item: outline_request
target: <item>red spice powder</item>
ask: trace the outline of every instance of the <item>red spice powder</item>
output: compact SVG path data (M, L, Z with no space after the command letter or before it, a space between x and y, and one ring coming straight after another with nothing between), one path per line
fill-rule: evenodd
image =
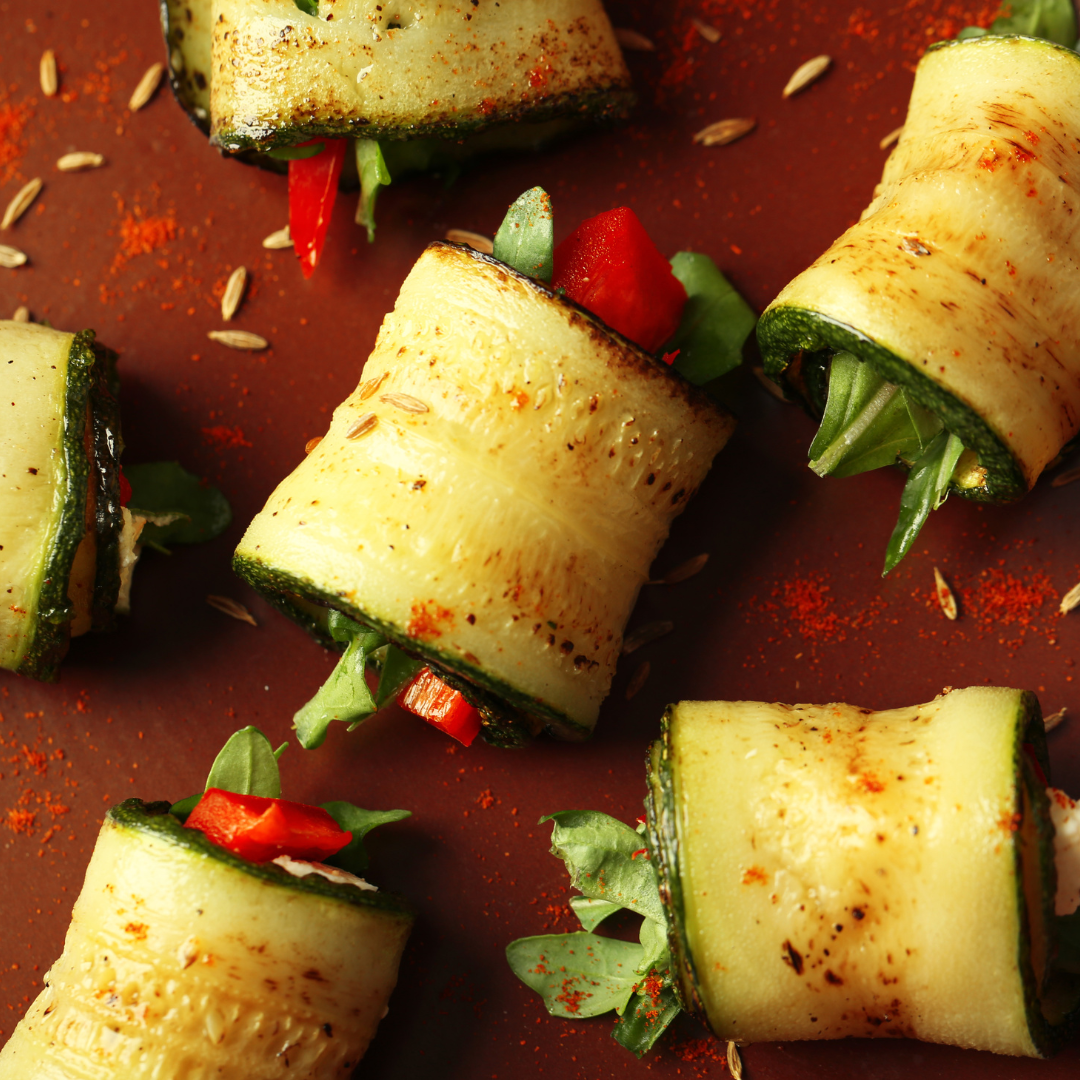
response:
M16 174L19 162L25 152L26 147L22 137L26 123L34 113L26 102L14 104L6 103L0 104L0 184L5 184Z
M176 222L171 210L163 215L145 215L137 205L133 212L126 213L119 224L121 242L120 247L113 260L112 272L117 273L135 256L149 254L176 238L178 230Z
M798 627L804 638L822 641L835 639L846 622L832 609L833 601L829 587L816 575L811 574L804 577L780 581L772 593L773 597L778 598Z
M1023 630L1030 627L1047 601L1058 601L1058 594L1047 575L1038 571L1025 578L1019 578L998 568L982 571L974 585L963 591L966 609L982 631L991 631L1002 625L1015 624Z
M224 425L219 425L211 427L202 427L201 431L206 442L219 448L226 448L251 447L252 443L246 440L241 427L230 428Z
M561 993L556 996L555 1000L561 1002L568 1013L573 1014L580 1012L581 1002L592 995L591 993L573 988L574 984L581 980L574 978L568 978L563 980Z

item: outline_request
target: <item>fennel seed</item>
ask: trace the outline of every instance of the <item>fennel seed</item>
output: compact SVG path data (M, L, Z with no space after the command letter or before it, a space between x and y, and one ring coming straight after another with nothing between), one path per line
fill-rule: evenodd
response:
M428 404L406 393L392 392L380 396L380 401L393 406L403 411L418 414L430 411Z
M27 255L15 248L5 245L0 244L0 267L13 269L24 265L28 260Z
M164 63L158 62L149 67L143 75L129 99L128 108L132 113L139 111L148 104L157 89L164 71Z
M1051 731L1062 723L1066 717L1068 708L1064 707L1044 718L1044 727L1046 732Z
M221 302L221 312L223 321L230 321L238 309L243 298L247 280L247 272L245 266L239 266L234 269L228 280Z
M1063 595L1059 608L1060 614L1065 615L1075 608L1080 604L1080 582Z
M890 132L879 141L879 148L884 151L899 140L904 130L904 125L901 125Z
M275 250L279 250L289 248L293 246L293 241L290 233L289 226L287 226L274 232L265 237L262 242L262 247L266 249Z
M52 49L47 49L42 54L39 64L39 76L42 93L47 97L55 96L58 91L58 76L55 55Z
M30 322L30 316L29 309L24 305L20 305L15 311L12 317L12 321L17 322L26 323Z
M782 94L783 98L786 99L800 92L819 79L827 70L831 64L831 57L823 54L813 58L801 65L793 74L784 88Z
M696 575L704 568L709 558L709 553L702 553L684 562L659 579L650 580L647 584L654 585L662 584L667 585L680 583Z
M709 43L714 44L720 41L721 33L716 27L697 18L693 18L691 22L700 35Z
M66 172L74 172L102 167L105 160L103 155L93 152L73 152L64 155L57 160L56 166L59 171Z
M1080 479L1080 466L1061 473L1054 477L1051 483L1052 487L1061 487Z
M752 118L729 118L709 125L696 133L693 137L693 141L708 147L726 145L735 141L745 136L755 128L756 120Z
M633 631L625 638L622 647L622 654L628 654L670 633L674 628L674 622L664 620L644 624Z
M635 669L625 691L625 698L628 702L642 689L648 678L651 671L651 665L649 661L644 661Z
M728 1041L726 1049L727 1066L732 1080L742 1080L743 1074L743 1066L741 1057L737 1046L734 1041Z
M655 51L655 46L651 39L637 31L629 28L614 28L614 35L620 47L625 50L634 51L651 52Z
M358 400L364 401L371 397L382 385L388 377L389 372L384 372L376 378L368 381L361 384L358 394Z
M253 626L258 626L257 622L247 609L240 603L228 597L210 594L206 596L206 601L210 606L234 619L247 623Z
M43 181L39 178L35 178L25 184L8 204L0 224L0 230L6 230L16 223L33 202L43 187Z
M954 622L958 616L958 607L952 590L936 565L933 569L935 582L935 594L942 611L946 618Z
M345 434L346 438L352 440L359 439L373 431L378 422L378 418L376 414L371 411L362 415L350 425Z
M324 437L322 436L315 436L307 441L304 449L305 455L308 455L315 450L318 445L320 444Z
M250 332L238 330L226 330L224 331L211 331L206 335L212 340L233 349L255 351L266 349L270 343L259 335Z
M469 230L457 229L449 229L445 235L445 239L452 242L464 244L482 253L493 254L493 240L483 235Z

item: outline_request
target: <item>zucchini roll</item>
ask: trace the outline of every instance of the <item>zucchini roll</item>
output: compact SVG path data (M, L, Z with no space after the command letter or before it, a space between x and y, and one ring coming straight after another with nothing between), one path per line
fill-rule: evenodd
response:
M0 667L43 679L54 679L71 637L111 625L121 590L123 514L120 499L120 438L115 355L95 343L93 330L73 334L30 323L0 321L0 397L7 413L0 428L0 585L6 600L0 607Z
M846 705L800 706L746 702L685 702L670 708L650 758L649 842L670 924L675 973L685 1004L701 1014L718 1037L743 1043L778 1040L902 1036L1013 1055L1044 1056L1053 1050L1077 999L1077 979L1055 963L1058 947L1054 829L1045 778L1048 769L1040 710L1032 693L981 687L948 692L926 704L878 713Z
M243 1077L247 1080L325 1080L350 1077L387 1010L413 916L406 904L340 866L366 867L361 837L376 825L409 816L405 811L371 812L340 802L317 807L282 801L275 753L261 732L248 727L234 734L215 761L204 794L174 805L129 799L107 813L74 909L63 952L44 978L44 986L0 1054L0 1071L6 1080L68 1080L75 1077L115 1080L188 1080L193 1077ZM311 861L334 851L338 866Z
M233 567L271 602L328 643L327 609L352 617L431 665L469 698L485 699L534 730L543 725L569 739L589 735L611 681L627 618L670 524L702 481L734 423L710 398L548 286L470 248L439 241L428 247L405 281L393 312L386 317L358 389L337 409L327 435L276 491L249 527L237 550Z
M757 327L767 373L824 420L810 454L815 472L844 476L895 462L910 468L899 524L890 546L886 572L909 548L927 515L951 489L976 500L1007 501L1021 496L1080 429L1080 243L1074 219L1080 200L1074 165L1080 118L1080 57L1071 49L1035 38L986 36L934 45L919 63L903 134L861 219L778 295Z

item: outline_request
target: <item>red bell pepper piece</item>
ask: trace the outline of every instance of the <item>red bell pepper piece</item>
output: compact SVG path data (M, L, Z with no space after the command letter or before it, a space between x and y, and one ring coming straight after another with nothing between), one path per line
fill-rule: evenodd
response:
M313 157L289 160L289 228L304 277L309 278L313 273L323 248L336 196L348 140L313 140L302 145L310 145L314 142L325 142L325 148Z
M341 829L328 812L319 807L284 800L235 793L216 788L209 788L184 823L186 827L200 830L213 842L252 862L263 863L282 855L313 861L320 861L337 853L351 841L352 833Z
M132 494L132 489L130 483L121 470L119 478L119 499L121 507L129 505Z
M627 207L618 207L583 222L555 249L552 287L565 289L567 296L601 318L611 327L649 352L654 352L673 336L678 327L687 297L684 287L672 272L670 264L657 249L635 213Z
M424 667L398 695L397 702L401 707L419 716L466 746L470 745L481 729L482 723L480 712L468 703L458 691L453 689L435 675L430 668Z

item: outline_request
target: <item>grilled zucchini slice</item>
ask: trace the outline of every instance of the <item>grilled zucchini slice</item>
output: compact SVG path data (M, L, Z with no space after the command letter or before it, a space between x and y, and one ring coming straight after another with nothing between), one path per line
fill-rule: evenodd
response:
M437 241L426 250L405 281L393 312L386 317L359 387L335 412L329 431L312 453L277 489L249 527L233 559L237 572L293 618L330 644L311 605L330 606L381 631L392 641L540 719L563 737L580 738L590 733L611 681L627 618L670 524L699 486L734 423L711 399L571 302L498 261L462 246Z
M927 704L877 713L846 705L794 706L748 702L684 702L670 708L650 759L649 837L669 917L683 996L720 1038L744 1041L904 1036L1009 1054L1043 1057L1055 1048L1076 998L1076 984L1052 971L1056 869L1047 794L1033 762L1048 771L1040 709L1033 694L1016 690L980 687L947 692Z
M0 608L0 666L41 679L55 679L58 664L67 651L69 635L109 623L119 587L119 567L110 568L108 558L117 548L121 526L118 485L120 442L112 355L95 345L93 332L65 333L35 324L0 321L0 397L7 412L0 434L0 585L7 600Z
M45 986L0 1054L0 1071L7 1080L109 1076L115 1080L184 1080L198 1076L242 1076L251 1080L324 1080L350 1077L385 1013L413 916L404 902L388 894L331 882L315 874L300 879L273 865L249 863L181 825L165 803L147 804L132 799L109 811L97 842L61 955L44 979Z
M757 330L768 374L820 415L824 408L825 370L833 352L850 351L935 414L969 451L952 477L954 489L969 497L1003 502L1021 496L1080 429L1080 248L1074 223L1080 207L1080 188L1074 164L1080 119L1080 57L1071 49L1033 38L989 36L934 45L919 63L903 135L886 164L881 183L861 219L779 294L763 315Z

